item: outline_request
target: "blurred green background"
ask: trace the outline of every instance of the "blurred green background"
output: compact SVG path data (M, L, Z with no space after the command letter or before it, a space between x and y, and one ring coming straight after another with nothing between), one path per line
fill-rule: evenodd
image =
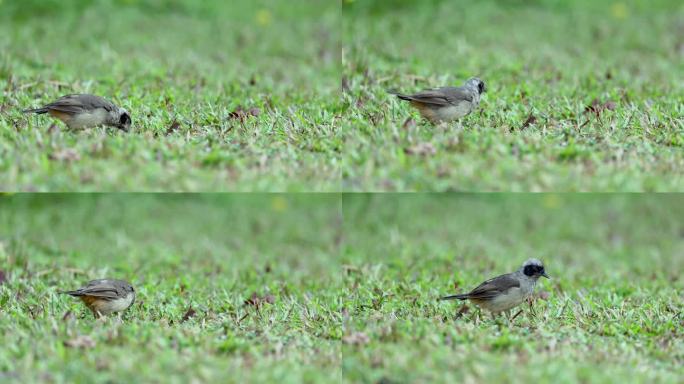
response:
M350 251L360 246L360 254L353 252L344 254L351 261L365 261L370 254L379 261L386 259L405 258L415 259L417 263L438 259L449 263L472 258L510 269L516 267L527 257L549 259L548 264L560 263L566 273L574 272L573 266L586 270L589 264L593 273L604 274L623 269L635 272L644 269L666 275L684 270L684 231L684 195L632 194L414 194L404 195L367 194L363 195L346 195L344 204L345 230ZM604 271L593 268L608 262L615 262L615 266Z
M3 52L2 75L18 82L27 75L34 81L84 82L89 81L117 84L116 97L131 94L149 79L171 87L201 85L208 90L247 87L251 77L265 90L299 89L311 75L318 80L309 91L334 91L338 84L338 53L339 19L327 1L294 0L286 2L278 0L235 1L149 0L29 0L0 2L0 18L2 22L0 44ZM47 84L38 84L28 89L43 90ZM162 89L170 93L174 89Z
M343 208L345 241L341 250L345 273L344 306L343 369L346 382L554 382L558 383L653 382L679 383L684 373L684 276L684 195L552 194L377 194L373 195L345 195ZM530 257L542 259L552 280L540 279L534 309L521 304L522 313L510 325L504 318L494 323L488 314L479 315L473 308L461 314L462 301L436 301L441 296L468 291L486 279L518 269Z
M260 382L277 380L285 382L319 382L340 373L341 356L339 346L342 324L336 314L339 309L339 253L341 206L338 195L159 195L117 194L113 195L53 194L45 195L0 195L0 345L0 381L41 382ZM123 314L123 321L94 322L91 313L77 300L56 292L81 286L89 280L104 277L127 279L135 286L138 295L135 304ZM67 347L85 338L93 342L93 347ZM257 306L244 303L254 295L263 302Z

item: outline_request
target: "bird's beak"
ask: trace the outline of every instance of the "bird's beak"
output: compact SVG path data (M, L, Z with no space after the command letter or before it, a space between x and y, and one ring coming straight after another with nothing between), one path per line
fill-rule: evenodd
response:
M544 278L550 279L550 277L545 273L547 272L542 272L541 276L546 277Z

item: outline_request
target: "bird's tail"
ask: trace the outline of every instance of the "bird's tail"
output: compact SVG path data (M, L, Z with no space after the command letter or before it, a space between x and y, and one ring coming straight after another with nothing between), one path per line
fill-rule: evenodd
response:
M81 294L81 292L77 290L73 291L58 291L58 294L67 294L71 296L80 296Z
M30 113L43 114L48 112L48 109L46 108L38 108L36 109L28 109L21 111L24 113Z
M410 101L411 100L410 96L400 93L397 91L392 89L388 89L387 92L390 94L397 96L399 99L406 100Z
M455 295L447 296L439 298L439 300L456 300L454 299L461 300L465 300L469 298L469 295L467 294L457 294Z

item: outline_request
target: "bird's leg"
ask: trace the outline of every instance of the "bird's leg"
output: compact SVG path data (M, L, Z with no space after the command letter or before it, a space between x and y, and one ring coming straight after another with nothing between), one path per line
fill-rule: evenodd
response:
M511 321L515 320L522 312L522 310L519 310L511 319Z
M96 311L96 318L98 322L105 323L107 321L107 317L100 312L101 311Z

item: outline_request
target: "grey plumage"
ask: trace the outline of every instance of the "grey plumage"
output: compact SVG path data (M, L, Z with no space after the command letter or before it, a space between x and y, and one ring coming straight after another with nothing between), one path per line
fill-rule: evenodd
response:
M61 97L55 101L45 105L41 108L24 110L23 112L29 112L44 113L50 110L54 110L62 112L74 114L98 108L102 108L108 111L112 111L118 108L114 104L103 98L95 95L85 94L69 94Z
M134 291L132 286L127 282L123 280L107 279L98 279L91 281L84 287L75 290L60 292L61 293L76 297L85 295L111 300L125 297L130 292Z
M473 94L467 90L457 87L442 87L440 88L429 89L410 95L397 93L393 93L400 99L410 101L417 101L423 103L441 106L452 105L464 100L470 102L473 100Z
M48 113L52 116L61 120L69 127L75 129L79 129L88 128L100 125L112 126L123 130L128 131L132 122L129 113L124 109L117 106L113 103L99 96L88 94L72 94L63 96L56 100L39 108L33 109L27 109L22 112L29 113L43 114Z
M520 288L520 282L512 276L514 274L504 274L488 280L484 282L469 292L464 294L459 294L440 298L441 300L460 299L458 300L473 299L477 299L484 300L491 299L506 292L512 288Z
M470 79L461 87L444 87L429 89L413 94L405 94L393 91L388 92L402 100L409 101L413 107L419 110L422 116L434 124L447 123L463 117L472 112L479 104L481 94L487 91L484 82L480 79L475 77Z
M75 290L59 292L60 293L80 298L93 313L96 317L126 310L135 302L135 290L129 283L123 280L109 279L99 279L91 281L84 287Z
M544 277L549 278L541 261L534 259L528 259L517 271L501 275L485 281L469 292L465 293L447 296L439 298L439 300L468 300L480 307L489 311L493 314L507 311L520 304L532 295L537 281L539 277Z

